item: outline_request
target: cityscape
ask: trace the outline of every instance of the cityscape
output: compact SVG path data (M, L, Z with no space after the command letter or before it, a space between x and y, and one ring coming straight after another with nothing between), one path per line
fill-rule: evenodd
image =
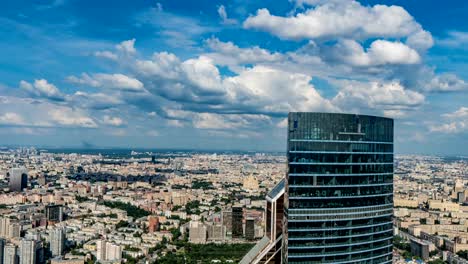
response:
M393 163L393 119L341 114L305 113L291 113L289 122L290 132L288 159L282 153L223 153L171 151L161 152L113 150L89 150L85 153L31 148L3 148L0 153L1 188L5 191L1 196L0 241L4 264L43 263L48 259L53 263L257 263L300 263L305 260L315 263L357 263L364 260L380 263L406 263L411 259L440 263L464 263L468 250L467 233L468 213L466 180L468 157L397 155ZM345 125L349 131L341 131ZM285 199L285 187L289 196ZM286 236L290 243L283 242ZM310 203L305 197L313 198Z
M217 0L181 1L159 0L5 0L0 11L0 223L0 264L333 264L468 264L468 19L468 4L459 0L436 1L374 0L281 0L275 1Z

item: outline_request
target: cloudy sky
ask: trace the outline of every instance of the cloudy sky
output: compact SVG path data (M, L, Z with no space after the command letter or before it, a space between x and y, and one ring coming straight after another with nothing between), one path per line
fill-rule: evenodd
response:
M40 0L20 1L8 0L1 3L0 16L0 144L75 147L185 148L192 149L285 150L286 118L288 111L346 112L379 115L395 118L396 146L397 153L468 154L468 4L458 0L435 1L396 0L380 1L323 0L233 1L204 0L192 1L120 0L105 1L85 0Z

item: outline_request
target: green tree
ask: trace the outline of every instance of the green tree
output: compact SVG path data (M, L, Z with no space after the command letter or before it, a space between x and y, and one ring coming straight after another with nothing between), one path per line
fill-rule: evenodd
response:
M130 204L117 201L113 202L109 201L104 201L103 204L108 207L113 208L115 208L123 210L127 212L127 215L135 218L139 218L144 217L150 215L150 212L147 211L136 206Z
M126 221L120 220L122 221L120 221L116 224L116 228L118 229L124 227L128 227L129 225L130 224Z
M461 250L463 251L458 251L457 254L459 256L462 258L466 259L467 261L468 259L468 250Z

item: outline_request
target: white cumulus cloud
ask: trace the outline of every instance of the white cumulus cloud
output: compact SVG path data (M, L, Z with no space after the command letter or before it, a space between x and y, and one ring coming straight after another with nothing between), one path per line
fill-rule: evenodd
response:
M118 55L110 51L97 51L93 54L97 57L100 57L116 61L117 59L118 61Z
M128 55L132 55L136 54L136 50L134 46L135 42L135 39L131 39L129 40L123 41L119 44L116 47L117 50L123 53Z
M441 122L437 124L429 124L429 131L431 132L444 133L449 134L464 133L468 131L468 107L460 107L459 109L451 113L443 114L442 116L446 122Z
M330 59L337 61L341 63L345 63L354 66L376 66L390 64L416 64L422 62L418 52L400 42L394 42L383 40L377 40L371 43L366 52L359 43L353 40L348 39L344 39L339 41L336 45L330 48L326 55Z
M399 6L388 6L384 5L364 6L353 0L348 1L306 1L316 6L294 15L285 17L273 15L265 8L258 10L256 14L251 16L245 20L243 24L244 28L262 30L284 39L291 39L295 40L304 39L319 39L356 38L362 39L377 38L381 37L388 38L405 38L415 35L410 42L416 44L420 47L424 46L428 47L432 46L433 40L429 33L423 30L420 24L416 22L412 16L403 8Z
M69 76L67 79L69 82L82 85L87 85L92 87L101 88L121 90L133 92L139 92L144 91L143 83L136 79L123 74L107 74L99 73L91 75L84 73L79 77L73 76Z
M125 121L122 119L118 117L113 117L108 115L104 115L102 121L103 124L111 126L121 126L125 124Z
M16 113L12 112L7 112L3 114L0 114L0 124L5 125L23 125L25 124L24 120L22 116Z
M367 83L354 81L346 81L341 83L343 86L336 96L332 100L333 103L343 108L356 112L361 112L367 109L372 109L378 111L382 109L387 116L400 117L404 115L403 110L407 110L421 106L425 100L425 96L418 92L406 89L404 86L397 82L382 83L380 82L371 82Z
M63 95L56 86L48 82L47 80L43 79L36 79L32 84L26 81L22 80L20 82L20 88L24 90L32 96L37 97L42 97L54 100L63 100Z
M61 108L59 109L51 109L48 114L53 122L61 126L79 127L90 128L95 128L98 126L93 119L83 114L81 111L68 108Z
M463 80L458 78L457 76L453 74L446 73L444 74L436 75L434 74L433 78L429 80L429 81L425 86L426 90L430 91L443 92L450 92L457 91L468 90L468 83Z
M252 64L266 62L276 62L285 58L282 54L275 52L273 53L265 49L263 49L257 46L246 48L241 48L231 42L223 42L216 38L211 38L206 41L208 46L213 52L204 55L213 59L216 64L223 65L231 65L248 64Z
M3 104L0 104L0 113L5 113L4 115L0 114L0 122L4 124L29 127L40 127L44 128L53 127L65 127L88 128L96 128L97 124L87 111L76 107L72 108L63 104L58 104L42 99L23 98L7 96L1 96L0 100Z
M222 24L227 25L232 25L237 24L237 20L230 18L228 18L228 17L225 6L224 5L220 5L217 10L219 16L220 16Z

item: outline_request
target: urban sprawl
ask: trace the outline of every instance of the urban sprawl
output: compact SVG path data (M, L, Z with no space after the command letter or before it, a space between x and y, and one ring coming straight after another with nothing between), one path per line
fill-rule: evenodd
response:
M266 222L265 197L286 175L287 162L284 154L249 153L141 152L132 151L125 154L66 153L28 148L9 149L4 147L0 152L0 264L28 264L45 263L60 264L109 263L238 263L251 248L264 237ZM394 180L394 242L393 258L396 263L467 263L468 249L467 159L429 156L401 155L395 157Z

